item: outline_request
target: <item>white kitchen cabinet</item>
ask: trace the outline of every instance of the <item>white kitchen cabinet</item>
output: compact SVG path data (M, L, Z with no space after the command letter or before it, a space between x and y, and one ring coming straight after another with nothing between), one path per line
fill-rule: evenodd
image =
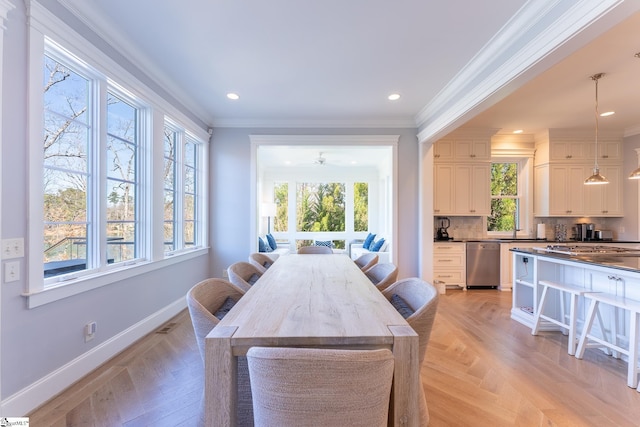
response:
M550 150L550 155L549 157L551 161L570 162L577 162L584 163L588 158L589 153L584 141L558 141L550 144L549 148Z
M437 141L434 145L434 162L443 161L453 161L455 157L454 149L455 141L446 139Z
M441 215L448 215L454 212L453 200L454 186L455 168L454 164L449 163L441 164L434 164L434 214Z
M584 179L590 174L589 169L582 165L556 164L544 164L535 167L534 188L534 210L536 216L567 216L572 217L584 215L585 210L584 203Z
M584 186L585 200L585 214L589 216L610 217L623 216L622 190L623 174L621 166L606 166L600 166L600 173L609 180L609 184Z
M491 149L490 140L484 139L462 139L455 142L455 156L456 160L461 161L490 160L491 158Z
M598 161L604 164L609 161L618 161L622 160L622 142L619 140L599 140L598 145ZM593 162L595 158L595 143L590 143L587 147L587 161Z
M458 163L454 164L434 164L434 213L438 215L465 216L485 216L490 214L490 163Z
M434 272L433 277L437 284L443 284L444 286L459 287L466 290L466 244L462 242L434 242Z

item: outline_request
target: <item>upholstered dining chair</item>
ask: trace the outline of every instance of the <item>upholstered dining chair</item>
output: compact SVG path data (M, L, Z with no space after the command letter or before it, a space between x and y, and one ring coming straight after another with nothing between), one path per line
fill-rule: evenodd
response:
M387 287L382 293L398 310L418 335L419 339L419 361L421 368L424 362L426 351L437 309L438 301L438 291L433 285L419 278L414 277L400 280ZM420 413L421 425L425 426L428 425L429 419L428 407L424 393L424 389L421 385L420 390Z
M264 274L255 266L248 262L241 261L235 263L228 267L227 271L229 279L229 281L246 292L250 289L253 284Z
M186 295L187 304L203 364L205 359L205 339L208 334L220 321L232 306L244 296L244 291L226 280L215 278L210 278L202 281L192 287ZM238 357L238 389L237 420L239 426L253 426L253 415L250 384L246 357ZM204 389L201 402L200 424L204 425Z
M333 252L331 248L327 246L323 246L320 245L316 246L304 246L298 249L297 253L300 254L332 254Z
M363 272L366 271L378 262L379 256L375 253L365 253L360 256L354 261L356 264Z
M266 255L262 253L257 252L249 255L248 259L251 264L255 266L259 270L260 270L262 274L276 261L279 256L278 254L272 254L271 257Z
M379 290L382 291L397 280L398 270L396 266L392 263L377 263L367 270L364 273Z
M254 407L254 421L256 427L272 426L285 427L348 426L387 426L394 364L392 352L388 349L366 350L351 350L265 347L251 347L247 354Z

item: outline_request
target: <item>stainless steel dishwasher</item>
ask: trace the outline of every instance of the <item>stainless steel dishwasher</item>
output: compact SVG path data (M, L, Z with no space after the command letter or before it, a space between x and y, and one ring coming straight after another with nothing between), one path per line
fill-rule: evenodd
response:
M480 287L486 287L497 288L500 283L500 244L496 242L466 242L466 282L467 288Z

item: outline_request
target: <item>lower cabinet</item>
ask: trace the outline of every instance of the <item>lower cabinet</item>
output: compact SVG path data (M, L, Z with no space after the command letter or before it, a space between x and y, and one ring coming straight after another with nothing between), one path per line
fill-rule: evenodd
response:
M434 281L434 285L442 285L446 287L459 287L466 290L466 247L465 243L459 242L434 242Z

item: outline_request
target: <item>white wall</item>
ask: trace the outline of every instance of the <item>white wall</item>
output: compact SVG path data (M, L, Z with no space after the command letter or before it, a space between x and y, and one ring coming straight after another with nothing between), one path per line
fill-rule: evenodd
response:
M400 278L418 275L418 147L415 129L310 129L216 128L213 133L211 151L211 228L212 254L211 263L214 276L222 278L223 272L231 263L246 259L251 252L255 250L255 244L249 227L252 216L250 188L251 184L251 147L249 135L253 134L266 135L400 135L398 146L398 181L396 186L398 190L398 244L397 253Z
M184 295L193 284L209 276L209 263L206 255L130 279L70 297L32 309L27 309L25 297L21 295L27 287L27 264L29 247L25 247L25 257L19 259L21 280L14 282L1 284L1 332L1 416L19 416L39 405L60 387L69 386L83 370L94 368L96 361L109 355L117 346L114 341L126 335L129 339L147 328L153 328L167 320L161 317L171 314L164 309L171 307L175 310L185 306ZM2 110L2 210L1 238L29 237L27 191L27 86L27 29L24 2L16 1L16 8L9 13L5 38ZM98 321L98 329L94 340L84 343L83 328L88 321Z

